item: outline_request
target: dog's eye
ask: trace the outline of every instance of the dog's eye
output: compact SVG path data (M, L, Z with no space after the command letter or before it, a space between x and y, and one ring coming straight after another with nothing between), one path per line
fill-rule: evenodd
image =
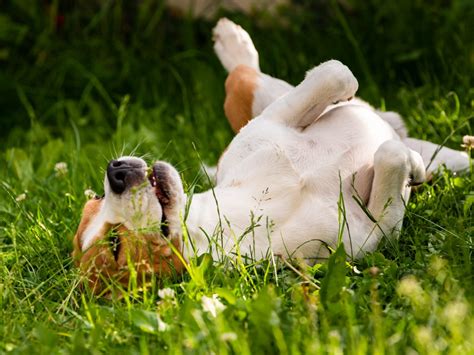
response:
M95 200L99 200L105 197L105 194L104 194L101 196L100 196L96 194L94 197Z

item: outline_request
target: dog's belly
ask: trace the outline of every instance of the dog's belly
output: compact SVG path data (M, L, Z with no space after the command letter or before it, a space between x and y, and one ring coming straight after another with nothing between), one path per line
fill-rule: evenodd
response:
M257 194L269 189L274 193L280 192L284 195L296 188L307 193L321 195L338 193L342 184L344 191L351 191L354 186L362 199L367 200L370 190L373 174L373 158L376 151L384 141L398 138L393 129L371 110L365 107L350 105L346 105L327 112L312 125L301 131L257 118L248 124L233 141L220 161L217 185L224 188L228 187L245 186Z
M286 255L295 253L299 256L307 258L328 255L324 244L335 245L338 233L338 203L342 189L349 217L359 208L353 201L354 186L362 200L368 199L372 182L372 169L374 153L383 142L396 137L394 131L373 112L363 107L353 107L349 105L329 111L312 125L301 131L258 119L250 122L234 140L220 162L217 185L214 191L218 205L208 202L215 197L211 194L198 197L208 199L207 203L199 203L211 207L206 211L198 212L201 226L210 236L219 223L226 236L224 250L230 251L234 246L236 239L241 239L240 246L242 254L251 254L258 258L265 256L270 247L274 253Z
M312 195L305 195L300 191L294 190L286 193L271 196L271 192L265 192L255 197L252 191L225 188L225 189L216 188L213 192L207 192L194 196L188 216L187 223L189 234L193 236L193 248L198 254L212 250L214 259L218 261L222 254L230 256L239 254L256 260L270 256L269 252L287 257L291 256L304 258L311 262L328 255L327 245L333 247L337 244L338 228L338 201ZM186 255L194 254L191 248L185 245ZM208 248L210 239L212 248Z

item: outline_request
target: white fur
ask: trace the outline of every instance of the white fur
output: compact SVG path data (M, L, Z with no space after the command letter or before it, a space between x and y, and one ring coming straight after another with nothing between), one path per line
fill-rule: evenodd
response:
M354 94L357 82L348 69L339 62L331 61L311 70L301 84L273 103L258 117L252 120L235 138L221 159L215 189L191 197L189 214L186 223L192 242L185 245L185 257L207 251L210 247L208 236L218 236L211 245L213 256L241 254L258 260L272 253L292 257L298 256L310 260L326 256L328 251L324 245L337 246L340 222L338 200L343 195L348 227L343 232L342 237L349 255L358 256L374 249L383 235L397 235L404 212L404 202L409 194L408 179L412 174L418 182L425 178L422 158L399 141L395 131L372 110L360 105L349 105L337 107L319 116L318 112L324 110L330 103ZM113 197L106 200L107 211L118 211L114 221L128 222L125 211L130 207L130 197L112 196L106 179L106 194ZM378 222L374 224L352 198L358 194ZM138 195L146 201L152 201L155 193L147 187L143 187L143 192ZM148 215L155 214L154 221L161 220L161 212L157 209ZM309 122L308 111L316 113L312 124L301 124ZM133 207L128 216L135 213Z
M321 64L309 72L303 82L294 88L280 80L261 74L254 97L254 117L237 135L221 158L216 179L216 186L211 190L187 197L190 208L185 223L191 241L184 241L184 257L211 250L215 259L224 254L232 257L238 255L258 259L274 254L290 257L299 257L311 261L328 256L328 246L335 247L341 237L348 255L357 257L374 250L382 237L395 238L400 230L411 182L419 183L425 180L425 165L437 145L408 138L402 120L393 114L381 113L359 99L333 104L351 98L357 89L357 81L348 68L335 60ZM218 41L229 41L215 47L226 68L232 68L243 62L251 62L258 70L258 57L248 59L253 50L244 34L228 36L233 31L245 31L229 21L220 21L214 32ZM126 223L137 212L131 196L114 197L105 181L106 197L103 211L97 217ZM145 186L138 196L144 200L138 213L143 217L131 227L142 227L150 221L154 223L161 221L162 209L154 203L155 195L150 186ZM461 171L469 165L467 157L461 153L442 148L432 165L432 170L443 164ZM184 198L180 205L181 212L175 211L173 218L184 217ZM236 49L233 56L226 56L223 51L235 46L244 46ZM239 36L246 41L235 41ZM240 58L236 53L244 53Z
M327 256L325 245L337 246L339 225L339 196L343 195L348 227L342 233L348 255L359 256L374 249L383 235L397 235L404 212L404 202L409 194L408 180L412 174L419 183L425 178L422 158L401 143L395 131L372 110L361 105L340 106L319 115L331 103L351 96L355 93L356 81L348 69L339 62L331 61L312 70L301 84L273 103L239 132L221 159L215 189L193 197L187 226L200 253L208 249L208 241L201 228L210 235L218 228L222 228L223 234L222 248L226 254L238 252L236 242L256 219L259 224L239 243L240 253L259 259L270 253L312 259ZM353 199L358 194L378 223L373 223ZM312 124L308 112L314 112ZM371 178L375 169L375 179Z
M413 178L417 183L424 180L423 160L428 163L434 151L439 149L438 158L429 167L429 173L443 164L454 170L465 170L469 164L466 154L407 137L407 131L401 118L397 113L376 111L367 103L357 98L346 102L356 91L357 83L348 69L335 61L327 62L309 72L306 80L296 88L283 81L260 72L256 50L247 33L239 26L223 18L214 29L215 51L228 72L242 63L257 70L258 75L252 110L255 117L236 137L220 162L215 190L194 196L187 225L200 251L207 250L207 238L203 236L200 227L211 235L217 225L224 230L224 250L228 252L236 248L235 239L242 235L253 220L260 219L260 226L254 229L254 240L241 243L241 253L248 253L258 257L265 255L270 248L274 253L296 255L311 259L328 254L322 243L334 246L337 241L339 224L337 203L342 185L348 227L344 232L344 241L348 253L357 256L374 249L383 235L398 235L404 212L404 205L409 195L408 179ZM378 223L374 223L353 199L353 194L359 196Z

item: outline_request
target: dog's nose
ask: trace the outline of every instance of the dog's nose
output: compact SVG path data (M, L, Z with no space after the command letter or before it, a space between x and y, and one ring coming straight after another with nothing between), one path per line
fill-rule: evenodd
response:
M138 165L131 161L123 160L113 160L109 162L107 169L107 177L111 188L114 193L120 194L124 192L127 187L134 185L138 182L144 179L144 173L142 167Z

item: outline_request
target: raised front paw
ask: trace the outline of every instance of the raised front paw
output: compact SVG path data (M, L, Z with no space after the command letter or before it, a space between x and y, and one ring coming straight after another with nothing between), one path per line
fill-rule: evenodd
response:
M336 60L329 60L307 72L305 81L308 81L309 84L324 85L325 91L332 103L337 103L341 101L347 101L353 98L358 88L358 84L357 80L348 67Z

